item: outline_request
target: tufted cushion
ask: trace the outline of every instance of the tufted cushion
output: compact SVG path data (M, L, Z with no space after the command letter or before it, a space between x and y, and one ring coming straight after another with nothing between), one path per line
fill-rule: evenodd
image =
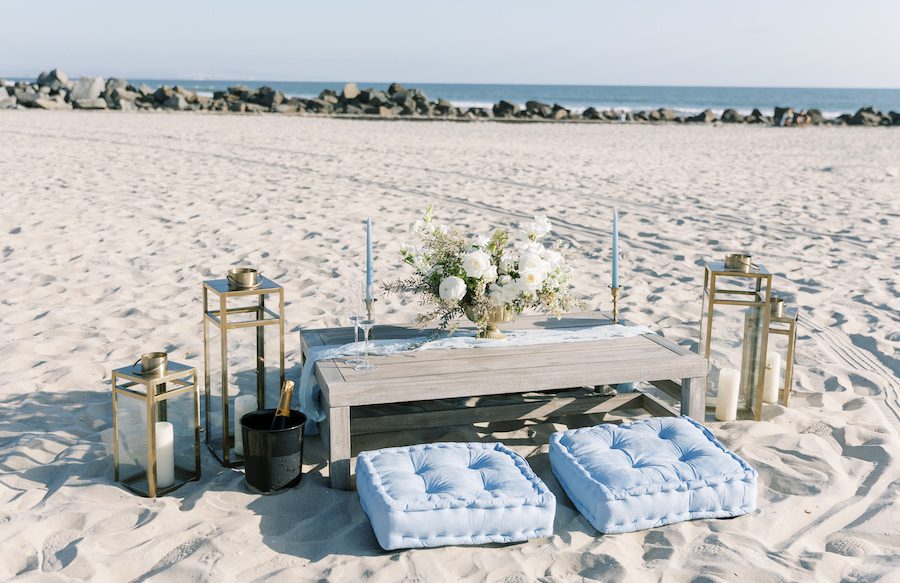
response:
M690 519L738 516L755 510L757 472L742 459L728 450L704 427L689 417L652 418L618 426L608 424L556 433L551 436L550 455L552 470L576 507L596 529L604 533L628 532Z
M436 443L363 452L357 458L357 488L362 506L370 520L379 543L385 550L450 545L518 542L533 538L551 536L555 511L555 497L518 454L499 443Z

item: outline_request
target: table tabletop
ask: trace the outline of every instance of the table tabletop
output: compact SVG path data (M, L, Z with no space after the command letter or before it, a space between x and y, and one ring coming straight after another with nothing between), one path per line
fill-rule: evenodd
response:
M370 371L356 371L341 358L318 360L315 372L321 392L330 407L356 406L421 400L517 393L584 386L698 377L705 376L707 364L700 356L654 333L625 338L518 346L514 345L468 349L435 349L369 357L378 368ZM611 316L598 312L569 314L559 320L542 315L525 315L501 327L505 330L573 329L612 324ZM303 355L313 346L346 344L353 341L353 329L349 327L302 330L301 335ZM384 325L373 328L377 339L401 339L428 335L431 331L412 325Z

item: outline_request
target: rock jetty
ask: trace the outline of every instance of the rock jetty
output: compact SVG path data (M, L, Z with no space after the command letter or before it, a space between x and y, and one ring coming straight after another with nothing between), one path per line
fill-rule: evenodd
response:
M358 87L356 83L347 83L341 91L326 89L314 98L290 97L268 86L255 88L239 85L204 95L177 85L154 87L143 84L136 86L124 79L92 77L71 78L57 68L40 74L35 82L12 82L0 79L0 109L71 109L132 111L143 110L202 111L246 113L270 113L373 118L518 121L523 120L555 122L607 122L710 124L757 124L779 126L829 125L872 126L900 126L900 113L893 111L886 113L867 107L828 119L817 109L802 111L787 107L775 107L771 116L754 109L750 115L744 115L733 109L726 109L719 115L709 109L695 115L682 116L667 108L645 111L601 110L593 107L577 112L558 104L549 104L532 100L522 104L502 100L490 107L457 107L445 99L432 100L420 90L393 83L385 90Z

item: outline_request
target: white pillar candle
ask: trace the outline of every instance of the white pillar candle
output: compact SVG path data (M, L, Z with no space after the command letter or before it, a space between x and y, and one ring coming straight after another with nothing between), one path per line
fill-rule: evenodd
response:
M246 414L257 410L257 395L239 395L235 398L234 405L234 418L233 422L234 430L234 448L237 455L243 456L244 452L242 438L242 432L240 420Z
M718 421L732 421L736 419L739 392L740 374L738 370L727 368L720 369L716 402L715 417Z
M155 422L156 470L156 486L158 489L168 487L173 485L175 480L174 469L174 428L171 422Z
M781 380L781 356L779 352L769 351L766 355L766 364L764 374L763 397L763 401L769 403L775 403L778 399Z

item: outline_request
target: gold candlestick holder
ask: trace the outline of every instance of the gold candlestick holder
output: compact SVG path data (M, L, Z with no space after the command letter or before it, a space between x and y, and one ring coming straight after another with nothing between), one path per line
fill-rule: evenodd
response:
M610 286L611 291L612 295L612 308L613 324L619 324L618 313L618 303L619 287L614 287Z

